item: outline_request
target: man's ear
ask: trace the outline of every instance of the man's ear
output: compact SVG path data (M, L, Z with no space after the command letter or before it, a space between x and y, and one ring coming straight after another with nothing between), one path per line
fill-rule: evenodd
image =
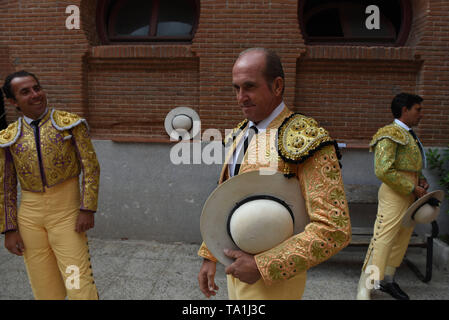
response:
M409 109L405 106L404 105L401 109L401 116L403 116Z
M7 99L10 104L14 106L15 106L18 111L21 111L19 106L18 105L17 100L13 98L9 98Z
M273 92L274 92L276 96L282 96L282 94L284 86L284 79L283 81L282 77L277 77L273 82Z

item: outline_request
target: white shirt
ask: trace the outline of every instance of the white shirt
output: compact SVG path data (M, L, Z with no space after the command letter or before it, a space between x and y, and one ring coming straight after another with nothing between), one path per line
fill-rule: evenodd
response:
M27 124L31 125L31 122L35 120L34 119L32 119L24 115L23 114L24 120L25 120ZM37 120L41 119L46 115L48 111L48 106L38 119L35 119Z
M254 126L258 129L258 133L265 132L268 126L283 110L285 106L284 102L281 102L272 112L268 117L261 121L257 124L251 121L248 122L247 128ZM243 142L248 135L248 131L247 129L236 148L229 164L228 165L228 169L230 174L230 178L234 176L235 164L237 163L237 159L240 152L243 147Z
M421 142L417 136L417 142L421 150L421 152L423 163L423 168L426 168L427 166L427 161L423 146ZM412 130L404 123L398 119L395 119L394 122L401 127L408 131Z

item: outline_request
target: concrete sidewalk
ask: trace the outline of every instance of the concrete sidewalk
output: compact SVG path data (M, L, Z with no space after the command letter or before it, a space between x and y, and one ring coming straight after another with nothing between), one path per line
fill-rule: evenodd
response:
M101 299L110 300L158 300L162 299L167 300L177 299L182 300L201 300L205 298L198 288L197 276L202 260L196 255L199 245L182 243L162 243L154 241L118 240L107 240L91 238L89 244L94 275ZM346 248L331 259L309 270L307 284L303 300L351 300L355 299L357 285L366 248ZM33 299L22 258L11 254L4 248L4 237L0 235L0 300L17 299ZM405 292L414 300L449 300L449 272L440 271L434 267L432 280L427 284L420 281L404 263L397 272L397 281ZM220 289L217 295L211 299L227 299L226 280L223 267L218 265L216 281ZM413 248L406 254L424 271L425 255L423 249ZM371 298L378 300L393 300L390 296L381 292L374 292Z

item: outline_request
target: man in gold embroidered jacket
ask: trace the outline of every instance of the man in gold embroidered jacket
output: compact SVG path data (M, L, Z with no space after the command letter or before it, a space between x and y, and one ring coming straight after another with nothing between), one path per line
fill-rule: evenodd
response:
M85 231L94 226L94 214L97 209L99 187L100 167L89 135L86 121L75 114L48 108L46 95L36 76L25 71L19 71L8 76L3 87L6 96L12 105L22 112L23 116L0 132L0 227L0 232L5 234L5 247L12 253L24 256L34 295L38 299L62 299L68 294L69 298L78 299L97 299L97 292L91 274ZM67 290L62 280L67 277L65 266L77 265L81 270L81 290ZM17 180L21 183L21 206L17 209ZM78 177L83 170L81 182L81 195ZM67 262L64 257L74 254Z
M284 86L284 77L279 57L272 51L260 48L252 48L241 53L233 68L233 83L239 104L246 118L223 142L230 148L221 173L219 183L224 182L235 174L235 158L247 129L254 124L258 130L258 139L252 139L237 174L265 168L273 168L284 173L285 177L299 179L310 221L303 232L293 236L274 248L253 256L241 251L229 250L226 254L236 261L226 268L229 299L300 299L304 291L306 270L326 260L343 248L349 243L351 232L349 214L335 145L325 129L319 127L314 119L291 112L282 101ZM208 297L216 294L217 287L214 280L217 261L203 241L198 253L204 259L198 278L201 291Z
M379 198L378 211L374 227L374 234L369 247L362 270L362 275L359 282L357 299L370 299L370 288L366 284L368 275L365 271L367 266L375 266L378 271L378 279L375 279L374 288L383 290L397 299L408 299L407 294L401 290L394 280L395 269L401 264L406 251L414 227L402 227L402 219L408 207L418 198L424 195L429 186L422 172L423 164L425 157L421 143L410 127L417 126L422 117L422 98L416 95L401 93L394 97L391 107L395 119L393 123L379 129L370 142L370 150L374 152L374 167L376 176L382 181L378 196Z

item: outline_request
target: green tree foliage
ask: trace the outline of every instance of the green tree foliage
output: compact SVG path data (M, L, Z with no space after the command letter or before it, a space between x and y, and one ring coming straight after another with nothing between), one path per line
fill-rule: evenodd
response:
M449 145L441 152L437 149L429 149L427 153L427 158L429 165L430 169L436 170L439 178L439 184L445 189L446 197L449 198Z

